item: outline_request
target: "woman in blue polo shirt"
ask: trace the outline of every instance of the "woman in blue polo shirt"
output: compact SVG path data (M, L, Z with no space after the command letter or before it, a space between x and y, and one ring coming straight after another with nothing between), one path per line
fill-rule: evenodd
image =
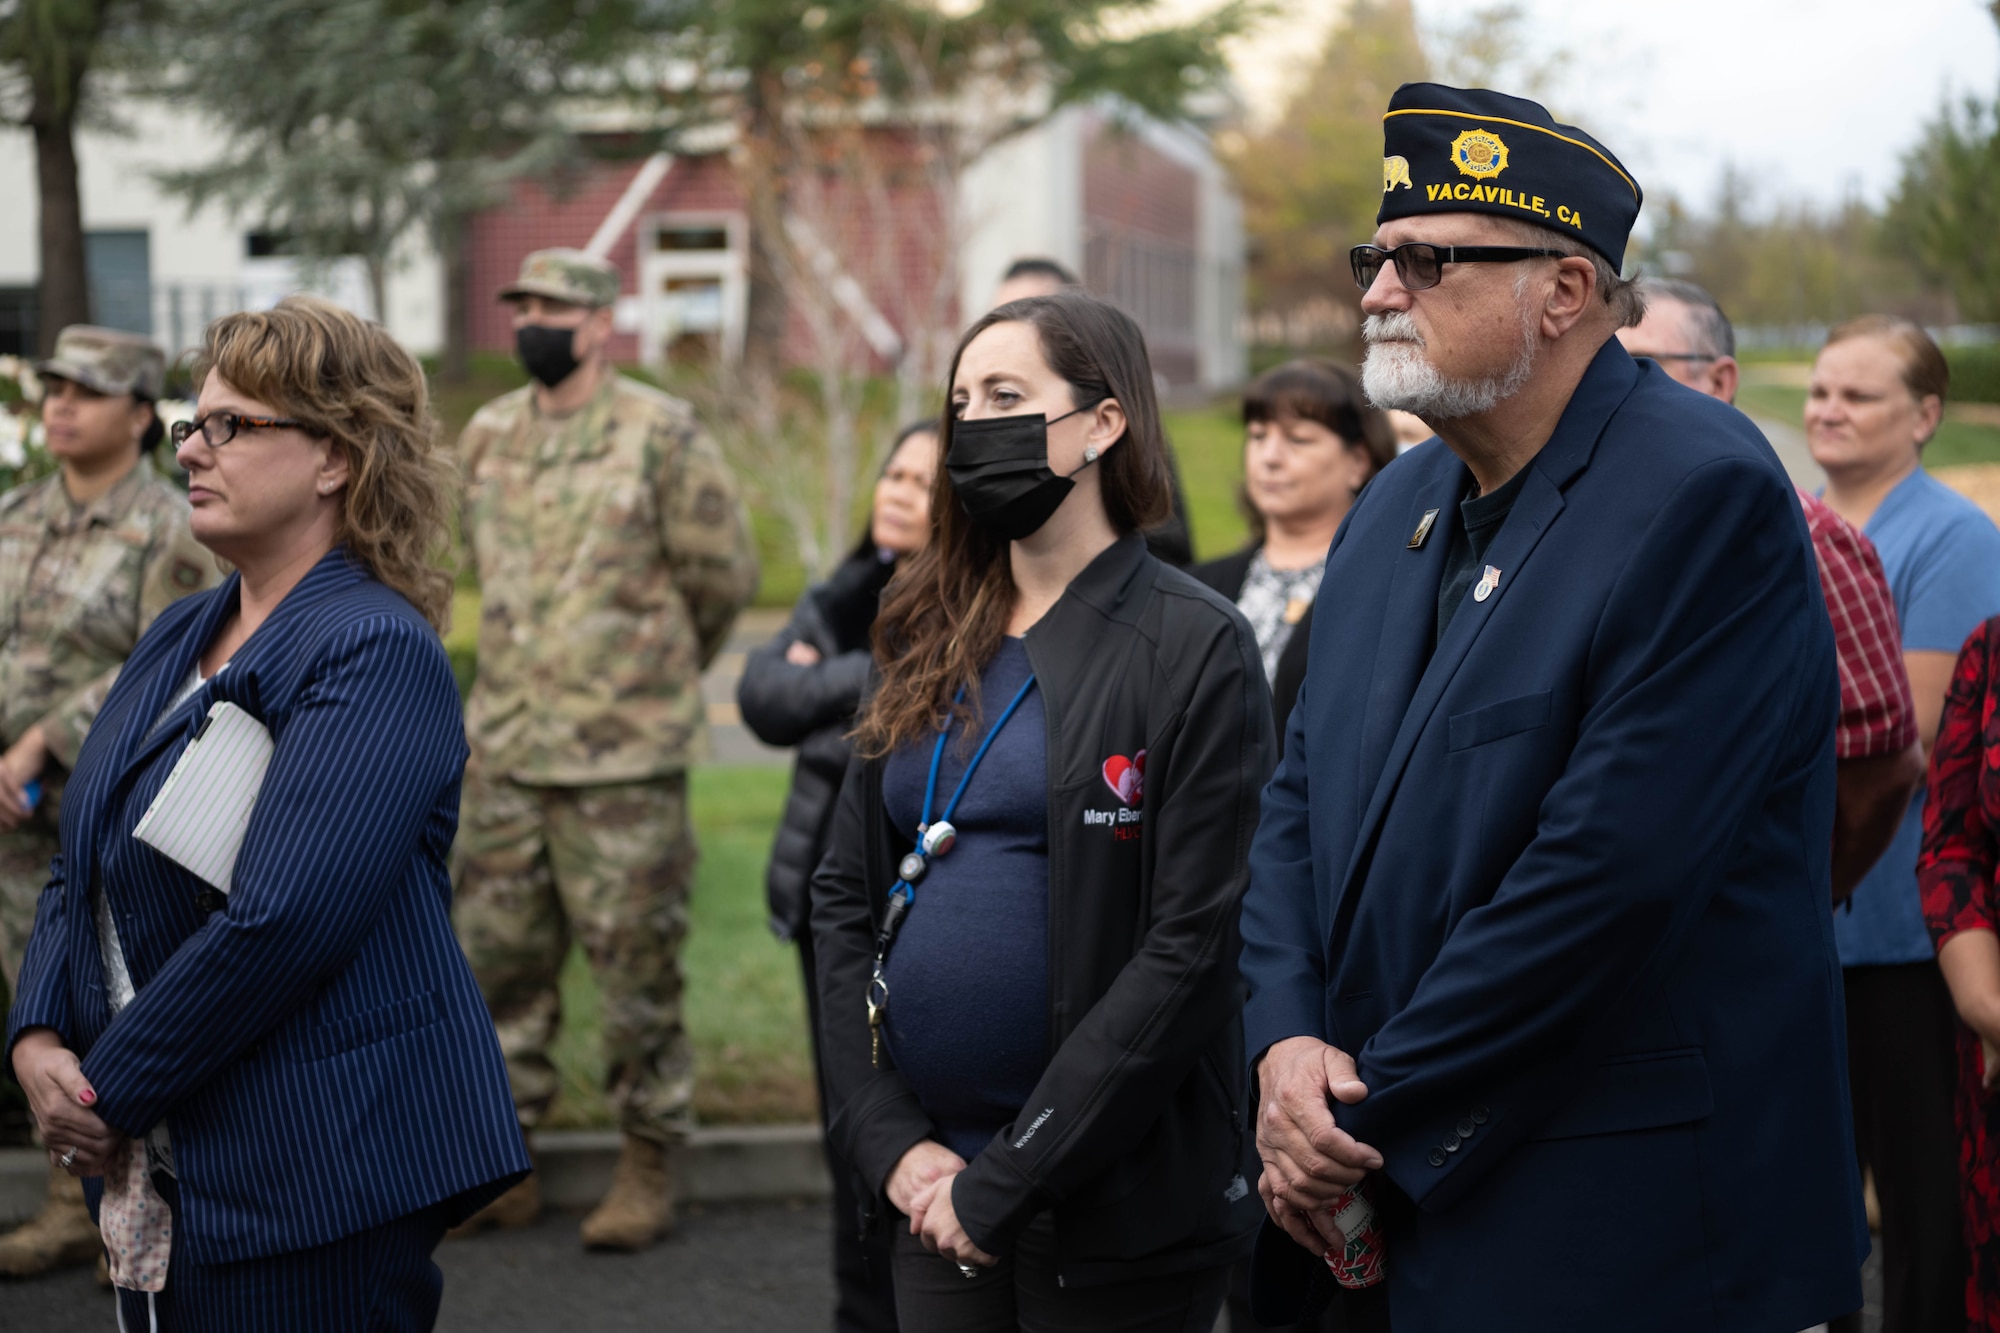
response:
M1915 872L1922 830L1921 791L1889 849L1834 919L1845 976L1851 1088L1859 1157L1873 1172L1880 1211L1886 1328L1963 1329L1966 1250L1961 1233L1954 1120L1956 1015L1924 923ZM1921 737L1927 753L1935 740L1944 699L1960 647L1974 627L2000 611L2000 532L1980 509L1923 471L1920 453L1939 423L1950 374L1942 353L1917 324L1900 318L1870 315L1835 327L1815 363L1805 418L1809 447L1828 477L1825 502L1877 546L1894 597Z

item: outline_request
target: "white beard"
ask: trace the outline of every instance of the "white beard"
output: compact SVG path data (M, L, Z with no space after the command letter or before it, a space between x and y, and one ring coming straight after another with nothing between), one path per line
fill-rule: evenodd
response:
M1531 376L1538 348L1536 324L1524 309L1522 313L1522 340L1514 362L1501 374L1475 380L1456 380L1445 377L1424 355L1424 344L1412 317L1403 311L1369 316L1362 327L1368 348L1363 368L1363 391L1378 409L1407 411L1430 423L1473 416L1492 410L1497 404L1519 392Z

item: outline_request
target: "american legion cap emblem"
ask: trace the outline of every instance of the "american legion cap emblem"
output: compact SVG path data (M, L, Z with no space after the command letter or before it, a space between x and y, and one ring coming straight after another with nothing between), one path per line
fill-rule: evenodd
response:
M1461 174L1481 179L1499 176L1508 166L1508 150L1503 141L1496 135L1484 129L1468 129L1456 137L1451 146L1451 155Z

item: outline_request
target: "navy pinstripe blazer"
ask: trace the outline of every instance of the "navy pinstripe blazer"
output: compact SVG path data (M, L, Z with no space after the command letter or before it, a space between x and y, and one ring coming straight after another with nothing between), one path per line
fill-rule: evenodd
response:
M454 679L438 637L408 603L336 548L285 597L231 661L155 729L154 723L236 604L238 579L172 605L136 646L93 726L64 795L60 855L42 894L8 1028L8 1050L26 1027L49 1026L80 1056L106 1122L135 1137L165 1120L172 1136L182 1206L174 1240L195 1263L224 1263L321 1245L449 1199L466 1215L529 1170L493 1025L450 924L447 853L456 829L466 744ZM277 744L222 911L201 910L201 881L130 835L211 704L233 701L266 725ZM116 922L138 997L112 1019L88 889L100 883Z

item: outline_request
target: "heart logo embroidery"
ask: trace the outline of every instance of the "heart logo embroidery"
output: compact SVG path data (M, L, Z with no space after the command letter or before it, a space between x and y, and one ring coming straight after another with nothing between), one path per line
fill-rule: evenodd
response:
M1143 779L1147 752L1142 749L1129 759L1122 755L1113 755L1103 762L1102 775L1106 783L1121 802L1128 807L1138 807L1143 795Z

